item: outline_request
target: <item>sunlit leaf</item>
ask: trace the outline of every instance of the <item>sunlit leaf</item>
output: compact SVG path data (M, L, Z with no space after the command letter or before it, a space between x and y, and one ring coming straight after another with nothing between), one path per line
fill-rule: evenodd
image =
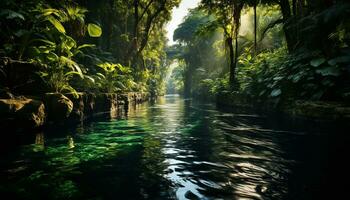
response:
M66 33L64 26L55 18L51 16L48 16L48 20L53 26L54 24L54 26L58 31L62 33Z
M131 71L129 67L124 66L120 64L116 64L116 68L117 66L119 70L123 73L129 73Z
M66 36L65 41L64 43L66 48L69 50L76 46L76 42L72 37Z
M89 48L95 47L97 45L91 44L82 44L84 45L80 45L78 48L78 49Z
M61 93L63 91L67 91L71 93L72 94L74 98L79 98L79 94L78 93L74 88L69 85L64 85L61 89Z
M49 8L48 9L44 9L42 12L43 17L44 16L48 16L55 13L58 13L58 10L57 9Z
M101 27L95 24L89 23L87 28L88 30L88 34L89 32L90 37L100 37L102 35L102 31Z
M51 61L57 61L59 58L55 53L51 52L47 54L47 58Z
M83 78L83 74L81 69L77 63L70 59L66 57L62 56L60 58L60 63L63 65L68 67L74 71L76 71L79 75L82 79Z
M95 83L95 79L90 76L86 76L84 77L90 81L90 82Z
M106 78L104 75L100 73L96 73L96 75L104 79Z
M65 75L67 76L72 75L76 75L80 76L82 75L78 72L74 71L69 71L71 72L67 72Z

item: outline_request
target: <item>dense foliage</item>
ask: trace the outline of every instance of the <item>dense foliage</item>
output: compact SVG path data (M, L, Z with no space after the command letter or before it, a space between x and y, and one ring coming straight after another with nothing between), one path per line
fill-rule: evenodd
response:
M24 88L31 93L54 92L71 92L75 94L79 92L113 92L136 91L150 92L154 94L164 94L165 86L163 80L167 70L166 55L164 50L166 42L164 24L171 19L171 9L179 4L179 0L146 1L142 0L84 1L62 0L56 1L40 0L34 1L26 0L22 1L10 0L1 1L0 14L1 39L0 54L1 62L0 69L1 75L0 82L2 91L18 94L22 94ZM30 70L26 69L24 74L22 68L26 66L32 66ZM27 78L23 78L27 73L31 74ZM39 85L41 90L36 92Z
M199 6L191 11L174 33L174 38L178 43L170 48L166 46L166 32L164 27L171 18L171 10L180 4L180 0L101 0L81 1L65 0L53 1L43 0L31 1L1 0L0 18L1 35L0 58L0 85L1 95L6 93L35 95L50 92L70 93L85 92L121 92L134 91L149 92L153 95L162 95L167 88L169 93L181 92L190 97L212 98L221 93L239 93L256 100L279 103L291 99L303 99L347 101L350 95L349 54L350 33L350 5L348 1L278 0L202 0ZM165 81L170 82L166 88ZM169 76L168 71L174 72Z
M350 5L347 1L275 0L254 1L242 0L231 0L227 1L215 0L203 0L199 8L192 10L184 21L175 32L174 38L179 42L177 59L185 61L182 77L186 95L204 98L213 97L221 93L240 93L254 100L278 103L296 99L313 100L341 101L345 102L349 100L350 90Z

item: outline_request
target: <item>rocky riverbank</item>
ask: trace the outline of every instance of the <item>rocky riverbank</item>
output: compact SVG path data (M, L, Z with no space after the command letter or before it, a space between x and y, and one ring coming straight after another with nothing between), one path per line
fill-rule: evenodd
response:
M108 114L113 118L117 116L121 112L128 108L129 104L138 104L147 101L149 98L149 93L144 93L131 92L126 94L105 93L97 94L79 93L78 96L71 94L47 93L40 97L18 96L20 97L9 96L9 98L0 99L0 124L3 129L19 131L30 130L39 128L49 124L61 124L81 122L90 117L100 114Z

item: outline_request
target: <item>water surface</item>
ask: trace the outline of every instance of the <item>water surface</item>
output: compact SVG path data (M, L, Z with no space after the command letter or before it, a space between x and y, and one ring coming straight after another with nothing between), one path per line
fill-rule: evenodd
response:
M327 180L327 156L329 136L326 131L315 128L308 128L292 121L244 110L220 110L211 104L195 103L190 100L185 100L177 96L168 96L157 100L155 104L147 103L130 108L128 114L118 119L98 118L93 121L74 128L51 128L35 134L25 133L2 142L0 192L16 199L243 199L318 199L323 185Z

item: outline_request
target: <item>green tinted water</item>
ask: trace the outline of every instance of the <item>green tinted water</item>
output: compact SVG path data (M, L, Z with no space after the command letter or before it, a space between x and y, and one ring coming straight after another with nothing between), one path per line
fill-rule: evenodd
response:
M232 111L223 111L210 104L197 104L172 95L158 100L155 104L145 104L130 108L128 113L120 119L99 118L82 126L71 128L54 128L32 135L20 135L8 140L2 154L0 192L16 199L311 199L319 194L322 182L325 178L322 171L325 161L320 155L328 148L325 144L326 138L320 135L320 130L309 130L279 118L273 119L247 111L238 110Z

